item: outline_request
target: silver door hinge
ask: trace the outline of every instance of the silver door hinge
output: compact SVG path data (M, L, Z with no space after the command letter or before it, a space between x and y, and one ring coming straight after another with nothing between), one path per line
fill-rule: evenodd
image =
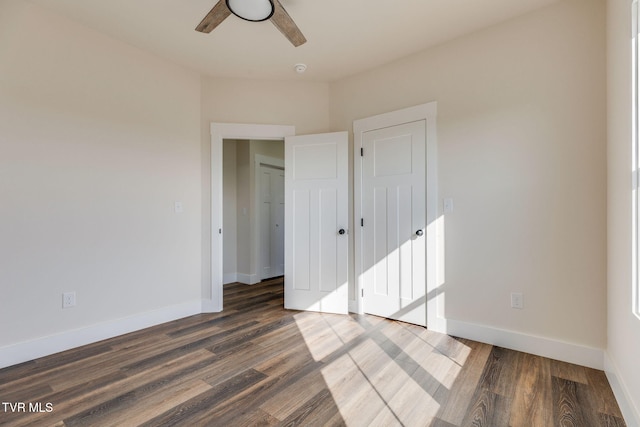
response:
M362 288L361 291L361 296L364 297L364 288Z

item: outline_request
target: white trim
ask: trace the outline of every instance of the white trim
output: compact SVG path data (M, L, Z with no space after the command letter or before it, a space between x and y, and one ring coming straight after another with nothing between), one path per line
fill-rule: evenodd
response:
M223 139L258 139L262 140L277 139L283 139L287 136L295 135L295 126L247 124L225 123L211 123L210 127L211 135L211 273L210 296L208 301L203 301L202 307L204 312L218 312L223 310L223 234L218 232L223 226L222 198L223 194Z
M362 311L360 311L360 308L357 300L349 300L348 303L348 311L351 313L355 313L362 314ZM356 287L357 285L357 279L356 281ZM356 293L358 292L356 289Z
M640 410L633 404L633 400L616 365L605 351L604 360L604 370L610 385L612 389L623 416L626 424L630 427L640 427Z
M0 348L0 368L2 368L78 347L125 334L178 319L201 313L201 300L196 300L104 322L81 328L71 330L10 345Z
M225 284L234 283L238 281L238 273L228 273L223 275L223 284Z
M640 67L638 55L638 1L634 0L631 5L632 25L632 50L631 54L632 62L632 91L633 95L632 110L632 160L631 164L632 178L633 182L631 195L632 199L632 305L632 312L636 317L640 318L640 284L639 261L638 257L640 253L640 229L639 206L640 198L638 194L638 173L640 149L639 140L639 111L640 101L639 84L640 82L639 77Z
M355 249L354 256L355 285L356 299L349 302L349 309L358 313L362 313L363 309L362 288L362 234L359 220L362 216L362 160L359 152L363 146L363 133L368 131L422 120L426 121L426 208L427 226L426 230L427 252L426 266L427 274L426 286L427 302L427 327L437 332L443 332L446 328L446 321L442 316L444 304L443 296L439 289L438 278L442 276L439 272L439 266L442 262L443 254L439 254L438 235L438 176L436 119L437 115L437 101L358 120L353 121L354 137L354 226L355 230L354 245Z
M249 274L237 273L237 282L244 284L246 284L251 285L259 283L261 281L258 275L256 274Z
M254 207L255 207L253 216L254 223L253 234L255 238L253 245L255 264L255 273L261 281L263 272L263 264L262 254L260 253L261 243L261 225L260 227L261 209L262 204L261 201L262 193L260 188L260 169L261 165L265 165L284 170L284 159L280 159L272 157L256 154L254 158Z
M451 319L447 319L447 334L523 352L601 370L604 370L604 350L586 346L518 332L490 327Z

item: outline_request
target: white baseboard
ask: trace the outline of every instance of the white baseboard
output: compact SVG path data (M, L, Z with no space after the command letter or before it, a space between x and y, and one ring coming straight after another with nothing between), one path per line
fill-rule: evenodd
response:
M446 334L455 336L532 354L601 370L604 370L604 350L527 334L454 320L447 319Z
M228 273L223 275L223 284L226 284L238 282L238 273Z
M201 302L201 313L214 313L222 311L222 307L219 301L215 301L211 299L202 299Z
M605 353L604 361L605 365L604 371L608 379L626 423L630 427L640 427L640 412L634 404L630 394L624 382L624 378L620 373L616 365L610 357L608 353Z
M200 313L203 303L199 300L188 302L101 323L10 345L0 348L0 368L2 368L92 343L181 318Z
M351 314L352 313L362 314L359 307L358 302L357 300L349 300L348 303L348 310Z
M237 273L237 279L236 281L240 283L252 285L260 282L260 279L257 274L249 274Z

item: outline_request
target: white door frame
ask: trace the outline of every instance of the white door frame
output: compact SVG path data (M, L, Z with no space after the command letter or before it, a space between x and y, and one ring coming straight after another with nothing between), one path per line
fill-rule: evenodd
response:
M360 153L363 146L363 133L369 131L416 121L424 120L426 124L426 217L427 221L426 234L426 265L427 325L429 329L442 332L446 329L446 324L442 315L444 307L443 294L439 288L441 279L439 260L443 254L439 254L438 235L438 207L437 138L436 127L437 105L436 101L355 121L353 125L354 133L354 223L355 227L354 248L356 291L356 299L350 302L350 310L359 313L364 313L364 301L362 294L364 287L362 281L363 266L362 259L362 229L359 225L362 217L362 162Z
M262 279L262 271L264 267L264 260L260 252L261 242L261 226L260 224L262 204L261 199L262 193L260 185L260 169L261 165L265 165L284 170L284 160L262 155L256 154L253 167L254 167L254 186L255 190L254 195L254 204L255 208L254 223L255 236L254 255L256 262L256 278L258 282Z
M225 123L211 123L210 129L211 133L211 265L211 283L207 293L203 289L202 312L218 312L223 310L223 236L222 232L223 224L223 139L237 139L248 140L252 139L267 140L283 140L287 136L295 136L295 126Z

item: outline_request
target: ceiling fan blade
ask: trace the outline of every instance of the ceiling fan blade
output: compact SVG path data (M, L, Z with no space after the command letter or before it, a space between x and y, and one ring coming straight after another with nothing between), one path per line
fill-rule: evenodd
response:
M219 0L218 2L204 18L196 28L196 32L197 31L204 33L209 33L228 17L231 13L226 4L225 0Z
M278 0L274 0L274 12L270 20L292 44L296 47L306 43L306 39L293 20Z

